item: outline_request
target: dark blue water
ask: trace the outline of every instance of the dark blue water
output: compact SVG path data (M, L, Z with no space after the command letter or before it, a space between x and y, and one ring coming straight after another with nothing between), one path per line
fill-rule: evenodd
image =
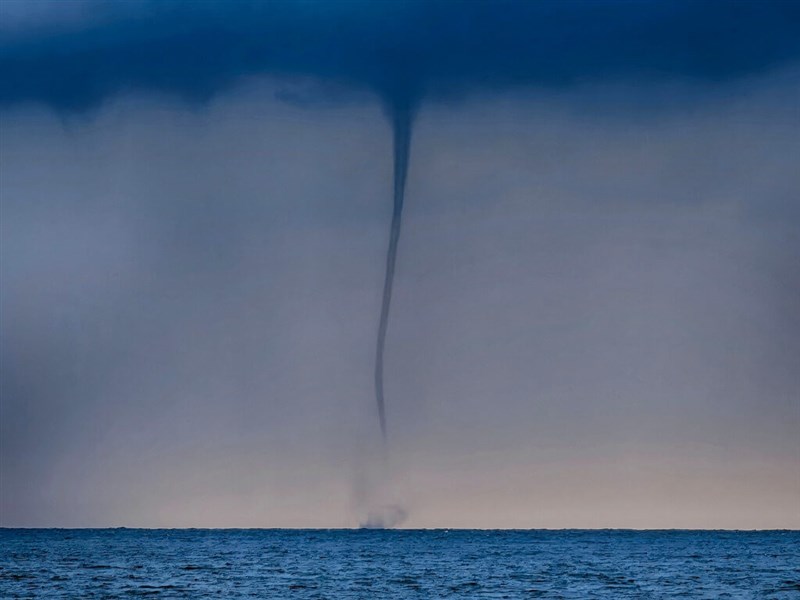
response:
M0 530L0 598L126 598L144 596L155 598L560 598L565 599L620 598L800 599L800 531L749 532L681 531L481 531L447 530L413 531L339 530Z

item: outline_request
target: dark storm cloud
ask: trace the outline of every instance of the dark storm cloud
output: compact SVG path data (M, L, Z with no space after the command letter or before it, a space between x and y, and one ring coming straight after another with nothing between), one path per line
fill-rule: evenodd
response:
M265 2L144 2L133 5L98 3L91 19L55 21L38 27L7 29L2 38L0 103L42 102L59 109L85 109L122 90L143 89L175 93L187 99L201 101L249 76L264 74L322 78L376 91L392 109L415 102L424 95L451 95L477 88L499 88L511 85L560 85L582 80L625 77L726 79L774 66L800 56L800 6L791 2L729 2L689 1L531 2L512 0L458 2L450 0L390 2L269 1Z

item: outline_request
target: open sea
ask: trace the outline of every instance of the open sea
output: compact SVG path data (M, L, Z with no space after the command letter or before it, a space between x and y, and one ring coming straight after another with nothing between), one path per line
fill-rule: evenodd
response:
M469 530L148 530L126 529L71 530L0 529L0 598L92 599L97 598L268 598L295 599L448 598L657 599L665 598L744 599L800 599L800 531L737 532L723 531L537 530L497 531Z

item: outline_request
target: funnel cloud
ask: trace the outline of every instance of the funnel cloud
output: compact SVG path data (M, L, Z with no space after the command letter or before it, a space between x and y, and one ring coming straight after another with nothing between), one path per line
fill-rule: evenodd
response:
M384 358L394 275L397 257L409 160L413 119L413 110L410 105L392 106L393 158L393 207L389 241L386 259L386 266L377 339L375 366L375 386L377 406L382 437L385 443L387 436L387 431L384 389Z

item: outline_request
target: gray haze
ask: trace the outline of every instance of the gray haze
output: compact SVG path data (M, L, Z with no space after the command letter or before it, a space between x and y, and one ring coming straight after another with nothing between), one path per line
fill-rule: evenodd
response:
M800 272L797 69L713 87L665 84L635 91L614 84L549 93L529 91L478 96L457 105L423 106L416 120L385 367L393 453L381 496L404 499L408 526L535 527L800 527ZM277 100L298 85L258 78L198 109L156 95L123 95L90 114L66 116L24 106L2 113L0 198L2 203L2 397L0 431L1 525L344 526L358 523L363 481L374 478L376 437L372 363L391 210L392 140L379 100L371 98L309 110Z

